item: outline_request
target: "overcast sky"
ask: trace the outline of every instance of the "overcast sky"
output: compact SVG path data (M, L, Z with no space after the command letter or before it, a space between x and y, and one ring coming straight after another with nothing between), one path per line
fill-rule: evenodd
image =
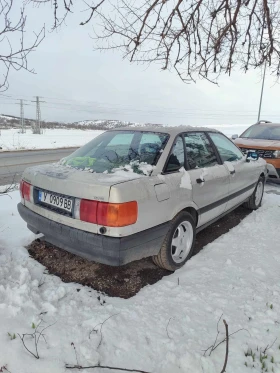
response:
M88 36L92 28L79 26L79 22L85 18L85 12L68 17L67 24L58 32L47 32L45 39L36 51L30 56L29 63L36 71L36 75L22 70L18 72L12 71L9 78L10 88L4 94L12 97L0 96L0 113L19 115L19 106L14 99L25 99L25 117L35 118L35 104L31 102L37 94L45 103L41 104L42 119L72 122L87 119L116 119L128 121L158 123L177 125L183 124L190 125L250 124L256 121L261 87L260 71L247 74L235 73L232 77L224 76L220 79L219 87L205 81L200 81L189 85L182 83L174 72L160 71L158 66L147 66L132 64L122 58L121 52L93 52L94 41ZM277 121L280 116L279 102L280 94L280 86L273 81L268 72L265 85L262 118ZM27 38L31 37L31 30L39 30L41 22L46 22L49 31L52 20L52 12L48 4L38 9L29 7L27 21L28 27Z

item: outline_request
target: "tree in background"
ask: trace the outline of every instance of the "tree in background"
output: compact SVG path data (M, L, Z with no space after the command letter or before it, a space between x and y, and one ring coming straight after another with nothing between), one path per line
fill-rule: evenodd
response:
M44 26L42 27L38 34L34 33L34 37L32 43L25 43L24 39L26 28L26 21L27 19L24 6L20 7L19 4L19 0L0 0L0 91L6 90L8 87L8 76L11 69L19 70L24 69L32 73L34 70L29 68L27 58L30 52L36 49L43 39L45 34L45 30Z
M96 0L92 0L91 5L87 2L82 0L27 0L37 6L51 5L50 9L53 13L53 29L63 26L64 20L73 13L79 12L84 19L81 19L80 25L92 24L93 30L94 47L98 50L120 50L129 61L138 63L157 64L164 70L175 70L180 78L185 82L194 81L199 77L216 83L221 73L230 74L235 69L240 69L245 72L251 69L259 68L266 62L270 68L272 74L278 77L280 73L280 13L280 0ZM87 13L80 13L78 6L86 7Z

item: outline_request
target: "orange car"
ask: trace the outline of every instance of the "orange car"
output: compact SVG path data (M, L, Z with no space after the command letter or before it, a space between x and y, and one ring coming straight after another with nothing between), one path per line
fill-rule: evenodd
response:
M232 138L237 146L241 149L243 153L247 153L248 150L255 150L259 155L259 157L264 158L268 164L268 176L270 180L280 182L280 124L262 120L255 124L251 126L244 132L238 138L238 135L233 135Z

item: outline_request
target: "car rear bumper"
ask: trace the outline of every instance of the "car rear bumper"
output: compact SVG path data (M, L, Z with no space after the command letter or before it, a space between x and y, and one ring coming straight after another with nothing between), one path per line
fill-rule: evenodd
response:
M97 262L114 266L120 266L128 263L132 261L158 254L165 236L169 228L169 222L160 225L138 233L128 236L119 238L106 236L100 234L96 234L84 231L55 222L35 213L26 207L22 203L18 203L18 208L19 214L27 224L27 226L33 233L37 234L42 233L46 241L60 248L89 260L92 260Z

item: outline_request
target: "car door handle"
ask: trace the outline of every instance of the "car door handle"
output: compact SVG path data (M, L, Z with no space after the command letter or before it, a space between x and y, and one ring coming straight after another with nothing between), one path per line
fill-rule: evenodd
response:
M229 172L231 173L229 174L233 175L237 172L234 170L233 170Z
M197 181L196 182L199 184L204 182L206 181L200 178L199 178L195 180Z

